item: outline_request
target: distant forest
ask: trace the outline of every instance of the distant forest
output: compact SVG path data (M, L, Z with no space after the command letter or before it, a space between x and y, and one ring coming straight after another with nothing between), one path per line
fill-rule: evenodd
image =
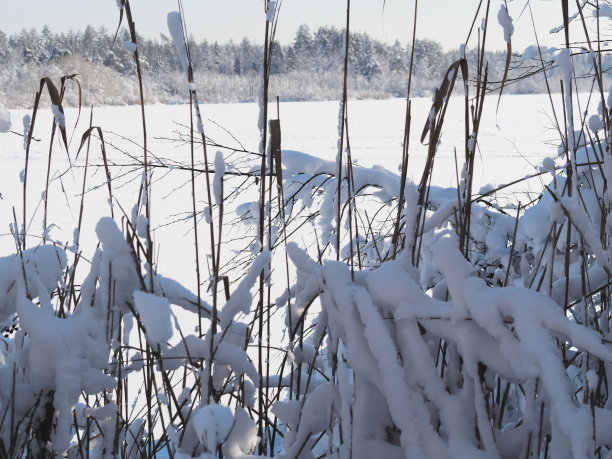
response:
M133 76L135 69L132 53L122 48L122 42L130 39L126 31L121 31L113 44L114 34L105 29L88 26L83 32L53 33L47 26L40 31L33 29L10 35L0 32L0 102L8 107L30 107L42 76L58 77L67 74L79 73L83 91L83 104L120 105L137 103L137 84ZM305 25L301 25L290 45L274 44L271 71L270 95L285 100L316 100L339 99L341 90L344 40L344 30L333 27L322 27L313 32ZM194 66L196 87L206 102L246 102L258 100L263 47L246 39L239 42L222 43L191 40L190 45ZM373 39L366 33L351 33L349 49L349 94L351 98L372 98L405 97L411 46L397 41L390 44ZM188 97L178 58L171 40L162 33L158 39L138 39L139 53L145 74L145 91L148 103L184 103ZM459 49L445 52L438 42L426 40L416 40L414 48L413 96L430 96L435 86L439 85L447 68L459 55ZM509 84L504 92L525 93L545 91L543 78L537 75L532 78L518 80ZM489 66L489 81L494 82L501 80L506 52L492 52L487 55ZM513 59L512 79L541 66L537 61L522 62L518 54ZM78 102L78 91L67 91L66 104L75 106ZM584 56L581 72L589 74L588 61ZM553 50L544 50L544 56L549 57Z

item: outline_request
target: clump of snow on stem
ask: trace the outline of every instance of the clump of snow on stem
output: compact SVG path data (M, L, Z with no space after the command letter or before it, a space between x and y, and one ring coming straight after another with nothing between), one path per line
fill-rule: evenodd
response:
M589 116L588 122L588 126L590 130L594 133L598 132L602 129L602 125L601 118L596 114Z
M270 252L264 251L256 257L247 274L242 280L225 305L219 314L222 327L227 327L234 318L236 314L240 312L247 313L251 310L252 298L250 291L260 274L266 267L270 261L271 257Z
M217 151L214 162L215 171L213 181L213 191L216 204L219 206L222 204L223 198L223 178L226 171L226 167L222 152L221 151Z
M537 45L528 45L530 46L526 47L521 56L519 63L519 65L525 63L525 62L530 60L539 58L540 54L540 53L539 49Z
M29 114L25 114L22 120L23 126L23 145L24 151L27 147L28 137L29 136L31 120L31 116Z
M513 19L510 16L506 6L502 4L498 12L497 17L499 23L502 27L504 32L504 39L508 44L511 40L511 36L513 35L514 31Z
M121 42L123 43L121 44L122 48L129 52L135 52L137 48L137 45L131 41L127 40Z
M148 227L149 223L147 218L143 215L138 215L136 219L136 231L139 237L143 239L146 239L148 234Z
M216 404L202 406L194 415L192 423L194 431L208 452L212 453L216 451L216 447L224 442L231 431L234 419L232 414L229 408L225 406Z
M596 17L606 17L610 19L612 19L612 6L606 3L600 2L599 4L599 8L595 8L593 11L593 16Z
M163 348L172 336L171 317L170 306L167 299L165 298L139 291L134 292L134 304L144 327L147 340L153 348L161 347Z
M65 128L65 124L66 122L64 113L61 111L60 107L54 104L51 104L51 109L54 116L55 122L61 129Z
M564 79L564 83L568 83L571 79L573 70L573 65L571 59L571 52L569 48L564 48L557 55L554 60L555 65L557 65L562 74Z
M277 2L276 0L272 0L268 2L268 9L266 14L266 18L267 22L273 22L274 20L275 14L276 12Z
M167 14L167 23L169 32L178 54L184 72L187 76L189 67L187 53L187 48L184 37L181 14L175 10Z

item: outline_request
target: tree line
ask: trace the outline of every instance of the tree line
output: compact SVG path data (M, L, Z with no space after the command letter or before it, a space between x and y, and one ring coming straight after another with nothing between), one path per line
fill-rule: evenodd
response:
M0 58L5 65L0 70L0 102L8 106L27 106L40 77L74 73L80 73L84 87L96 93L85 96L98 104L132 104L133 82L128 78L136 71L132 53L121 45L130 38L127 30L120 30L117 36L103 27L88 26L83 31L55 33L45 26L40 32L33 28L9 35L0 31ZM320 100L340 97L338 81L342 72L345 37L344 29L324 25L313 32L307 25L300 25L291 44L274 43L270 71L272 77L271 90L285 100ZM197 41L192 38L189 44L197 82L209 102L257 101L259 77L263 60L263 46L244 38L239 42L220 43L203 40ZM349 43L349 89L352 97L405 97L412 46L397 40L389 45L363 33L351 33ZM176 74L181 72L181 64L169 36L161 34L157 39L139 37L138 44L141 64L147 75L146 85L148 101L167 103L186 101L186 91ZM459 49L446 52L438 42L426 38L414 42L413 95L430 95L435 85L439 85L448 66L459 57ZM503 75L505 52L490 52L488 56L490 81L497 81ZM545 89L542 80L520 80L508 87L507 92L535 92Z

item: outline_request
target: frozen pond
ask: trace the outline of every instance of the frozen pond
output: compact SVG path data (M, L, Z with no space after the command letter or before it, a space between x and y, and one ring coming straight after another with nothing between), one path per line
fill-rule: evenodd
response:
M496 114L497 95L490 95L485 102L485 111L479 134L474 191L489 183L499 185L532 173L546 156L556 156L559 136L554 127L548 95L504 96ZM363 167L378 165L397 173L402 151L406 104L402 99L350 101L348 109L350 143L354 162ZM191 237L186 237L189 227L171 223L188 215L192 206L188 172L163 168L154 171L152 226L159 249L157 257L163 272L178 266L187 273L192 271L193 256L189 253L193 245ZM66 113L71 159L78 167L67 173L69 163L63 147L56 140L50 174L54 179L49 190L48 224L57 224L50 232L52 239L70 243L78 220L85 149L76 157L82 134L88 127L90 112L83 108L76 130L77 109L67 109ZM283 148L333 160L337 153L339 104L335 101L322 102L286 102L279 105ZM201 105L207 135L221 145L258 152L259 134L257 124L259 108L256 104ZM140 106L94 108L92 124L104 130L109 162L119 164L134 164L126 153L142 159L142 136ZM8 226L13 220L13 205L19 222L22 217L22 188L20 173L24 166L23 138L14 134L4 134L0 137L2 212L0 250L3 255L13 252L15 247ZM151 156L188 164L190 147L176 139L188 133L189 107L180 105L166 106L146 106L148 145ZM49 109L38 112L34 134L41 142L33 142L30 158L28 181L28 234L42 235L43 192L46 176L52 115ZM450 103L434 168L433 184L446 187L456 187L455 149L461 171L464 146L463 98L453 98ZM89 256L95 244L94 227L99 217L110 214L102 168L89 168L81 242L84 256ZM413 99L409 168L409 174L416 182L420 179L427 148L418 141L432 103L428 98ZM111 170L115 195L128 215L135 202L139 178L135 173L124 175L129 169L112 166ZM99 143L94 141L90 153L90 164L102 165ZM13 130L21 131L21 120L28 110L12 110ZM522 185L521 191L541 191L541 184L537 180ZM270 118L276 118L277 107L274 102L270 107ZM204 207L204 189L198 197L198 206ZM210 148L209 153L211 162L216 149ZM201 159L201 148L195 154Z

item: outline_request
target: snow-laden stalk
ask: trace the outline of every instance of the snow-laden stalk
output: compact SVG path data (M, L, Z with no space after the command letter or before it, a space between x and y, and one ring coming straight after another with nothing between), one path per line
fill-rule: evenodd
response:
M342 98L340 104L338 120L338 130L339 134L338 143L338 151L336 160L337 164L337 169L336 180L337 184L336 205L336 239L335 243L336 247L336 260L340 260L341 241L342 203L342 186L344 145L345 135L345 120L347 117L348 89L348 66L350 47L350 0L347 0L346 7L346 21L345 30L344 53L343 80Z

